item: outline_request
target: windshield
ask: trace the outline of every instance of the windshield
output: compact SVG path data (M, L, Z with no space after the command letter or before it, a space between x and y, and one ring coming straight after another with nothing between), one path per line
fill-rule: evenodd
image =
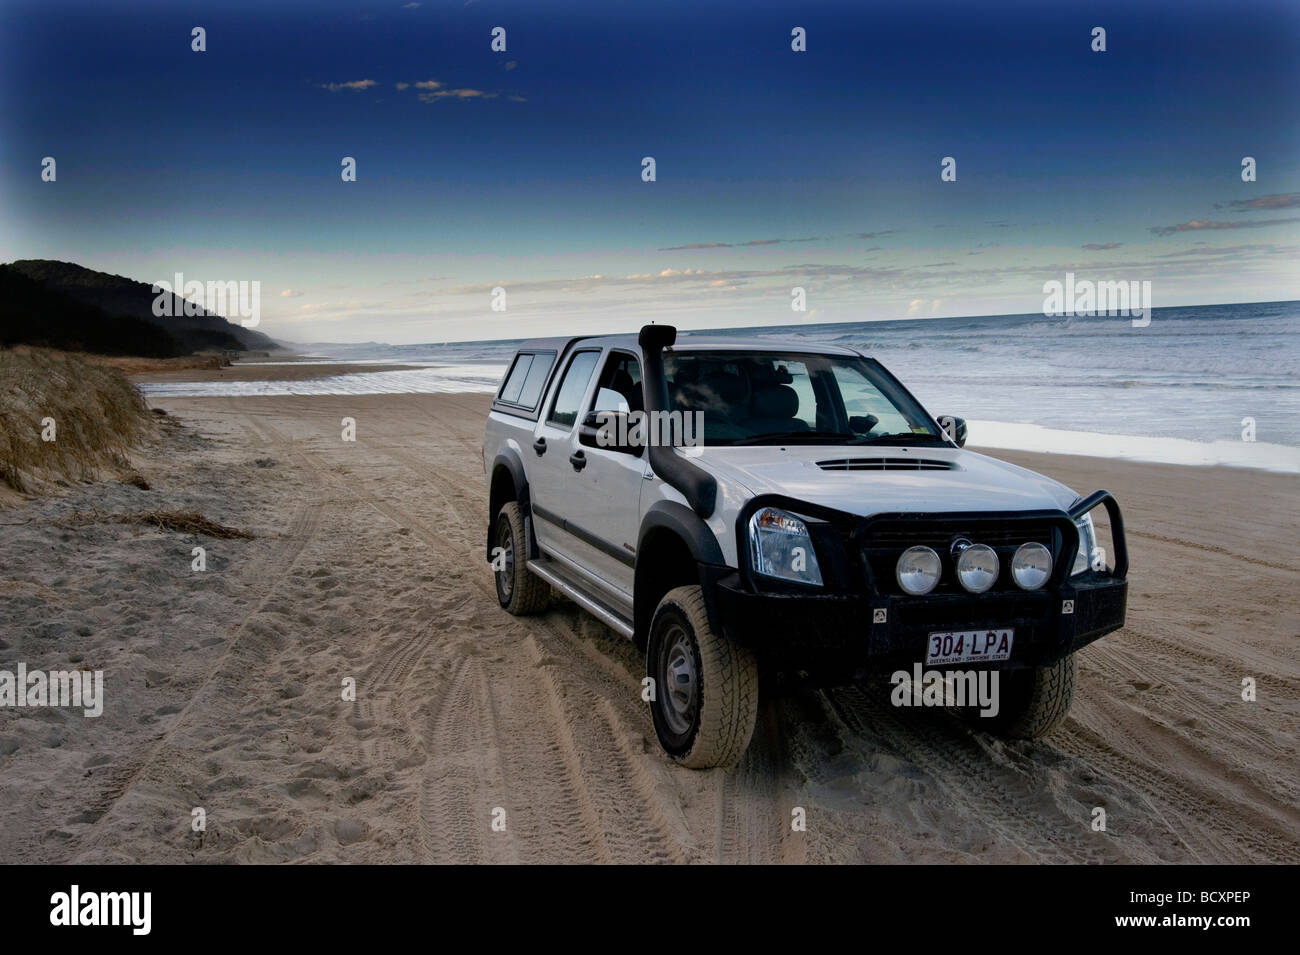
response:
M665 352L664 363L670 410L698 414L696 427L697 441L705 445L789 444L884 444L946 446L947 442L925 412L878 363L861 357L757 351Z

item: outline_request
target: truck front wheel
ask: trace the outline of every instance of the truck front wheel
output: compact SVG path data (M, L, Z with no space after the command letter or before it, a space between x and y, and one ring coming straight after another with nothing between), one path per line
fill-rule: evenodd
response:
M657 735L664 750L681 765L697 769L732 766L748 747L757 718L759 690L758 666L753 653L711 630L700 586L684 586L670 591L659 603L651 623L647 648L647 672L652 681L651 711Z
M967 709L967 717L973 725L1009 739L1038 739L1051 733L1065 720L1074 697L1078 668L1075 655L1071 654L1051 666L1004 671L999 674L999 710L993 717L981 717L975 708Z

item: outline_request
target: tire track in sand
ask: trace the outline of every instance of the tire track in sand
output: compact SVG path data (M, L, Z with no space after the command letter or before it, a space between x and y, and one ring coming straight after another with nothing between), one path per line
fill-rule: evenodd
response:
M369 673L362 715L369 723L377 716L376 700L383 715L399 722L403 739L417 741L424 755L413 814L423 861L433 863L508 863L520 861L517 840L511 828L508 812L505 833L491 830L492 810L503 802L505 789L500 764L501 743L491 691L473 654L437 646L437 619L473 599L457 591L435 609L435 620L387 651ZM261 425L307 468L354 506L370 506L400 527L410 527L403 512L344 483L315 452L286 437L267 421ZM400 707L405 685L424 657L438 648L456 668L433 713L423 718L413 706ZM394 741L381 729L367 755L381 765L389 762ZM439 547L434 554L439 566L427 568L436 573L451 569L455 551Z
M428 726L425 742L427 757L420 783L420 832L424 861L432 863L498 863L519 861L519 852L500 768L500 737L490 693L479 662L472 655L462 658ZM493 830L494 814L498 807L506 810L504 831ZM484 766L492 767L485 778Z
M256 625L256 620L288 578L302 553L318 533L322 520L322 504L309 500L300 503L280 544L263 562L279 569L270 575L270 581L257 604L236 623L222 652L193 694L143 756L127 766L114 770L108 786L86 810L99 815L89 830L80 836L76 844L83 849L96 843L103 822L159 759L176 733L201 703L207 703L215 694L214 687L220 675L229 668L243 641ZM262 579L261 575L249 571L250 579ZM319 476L312 473L312 477L319 485ZM269 641L274 641L275 635L268 635ZM237 671L235 682L241 678Z
M582 672L584 661L599 653L574 633L566 635L543 617L523 621L508 617L501 625L505 653L518 654L517 636L533 656L536 672L521 679L505 673L515 707L549 715L548 749L540 777L532 770L518 775L511 791L522 785L524 776L536 778L550 794L544 799L528 799L529 806L567 807L554 830L567 833L566 845L553 848L586 857L587 861L684 861L686 856L679 842L681 820L661 807L659 783L643 765L646 755L635 753L630 731L616 706L581 680L567 679L568 674ZM438 553L462 547L388 502L374 501L374 506L397 524L409 528ZM629 683L626 671L604 657L603 669L632 693L639 694L639 684ZM537 756L507 745L512 759L507 768L537 762ZM496 606L495 589L484 579L475 576L475 587ZM533 833L539 835L544 827L539 819Z
M425 745L430 757L421 804L426 843L431 859L440 851L469 862L486 847L483 834L473 827L475 806L483 806L484 812L498 805L507 810L507 831L522 830L517 852L537 852L537 861L605 862L614 861L600 831L600 823L565 726L550 699L538 699L541 682L511 668L501 674L509 685L511 705L503 717L512 724L512 732L500 733L496 727L467 736L466 725L482 719L485 711L495 720L500 709L497 695L486 681L480 696L470 695L465 661L439 711ZM481 749L489 737L505 776L491 806L455 773L444 773L438 762L439 754L469 750L471 737ZM430 529L398 507L386 501L372 500L370 504L400 527L408 528L443 559L453 556L461 546ZM459 833L448 850L437 850L438 819L452 818ZM512 618L507 633L499 629L496 643L524 631L526 648L533 639ZM537 716L541 713L550 732L539 742ZM537 815L536 807L545 807L554 814L550 819ZM518 658L519 647L515 645L502 650ZM500 795L509 792L511 801Z
M1018 759L1014 746L998 743L1003 755L1011 759L1011 766L998 765L973 732L956 725L948 714L919 710L909 711L906 721L890 710L883 701L853 685L820 694L832 714L850 731L871 742L883 744L924 771L955 812L972 819L1037 862L1132 862L1112 844L1101 842L1088 829L1088 819L1069 819L1058 807L1046 805L1050 790L1036 776L1043 753L1031 753ZM1026 805L1042 811L1022 811Z
M680 861L699 855L698 840L682 814L673 774L683 772L646 751L646 734L654 735L645 706L628 706L629 699L640 703L640 684L626 669L551 614L520 620L502 621L503 629L545 641L545 652L570 658L559 673L546 672L552 702L564 700L564 705L550 708L563 773L531 771L525 775L545 782L552 793L562 790L567 794L552 803L578 807L566 828L572 832L580 818L605 828L606 848L594 850L596 858L628 858L633 861ZM709 775L716 792L714 833L713 857L725 861L778 861L789 849L799 859L803 841L789 839L787 817L794 798L780 792L790 775L785 771L779 732L767 720L758 728L754 745L736 768ZM450 536L473 538L462 516L465 475L453 475L402 449L386 443L366 446L401 464L436 492L438 521L448 520L447 532L436 531L399 506L376 495L368 502L397 526L407 528L431 548L440 566L450 561L456 571L482 562L473 544ZM593 664L616 689L614 701L571 676ZM475 574L471 579L493 611L497 597L488 577ZM510 755L514 764L536 763L536 758L510 746L515 737L509 733L501 751ZM568 694L577 692L585 699L581 705L568 705ZM592 851L578 844L576 858L593 858ZM554 845L550 851L564 858L567 845ZM489 692L488 705L495 708L497 694ZM572 792L574 787L585 783L591 790ZM540 798L527 800L530 805L544 805ZM563 694L556 683L557 676L566 687ZM592 801L594 817L583 805ZM533 836L543 837L542 827Z
M1199 787L1195 790L1165 767L1177 764L1188 745L1167 731L1158 733L1164 748L1158 750L1150 738L1136 732L1117 701L1103 698L1090 701L1105 726L1085 725L1081 720L1072 720L1061 740L1062 749L1080 756L1153 800L1166 804L1173 812L1162 813L1184 844L1216 861L1300 863L1300 846L1293 835L1300 830L1300 820L1293 806L1268 810L1254 801L1242 802L1242 794L1230 795Z
M787 836L789 810L795 804L778 734L766 720L756 731L755 740L737 768L708 774L714 790L714 860L726 862L770 862L784 859L787 847L796 860L802 851L802 841ZM598 813L598 818L620 817L622 830L611 842L641 858L678 860L691 852L696 842L679 811L665 807L666 788L647 771L644 764L655 756L631 753L625 744L630 732L624 709L613 707L611 721L603 732L588 731L589 708L581 706L556 713L555 723L562 742L573 744L573 731L582 731L584 748L602 753L602 758L586 761L594 768L589 778L628 777L638 782L620 797L641 802L648 825L665 835L666 854L647 847L651 844L626 810ZM535 639L547 639L545 649L553 654L563 648L569 670L594 662L610 679L626 688L620 699L640 699L640 685L626 670L570 629L557 625L554 612L504 624L527 632ZM371 504L400 526L408 527L438 554L465 548L390 502L375 500ZM495 609L496 591L486 576L476 575L473 582ZM654 737L647 710L638 707L633 725L641 728L642 737ZM565 690L607 700L599 694L592 694L584 682L567 679ZM621 798L601 793L596 796L600 806L619 805ZM565 698L551 678L552 697ZM566 756L566 766L582 768L580 756L576 764ZM477 561L477 554L464 559Z

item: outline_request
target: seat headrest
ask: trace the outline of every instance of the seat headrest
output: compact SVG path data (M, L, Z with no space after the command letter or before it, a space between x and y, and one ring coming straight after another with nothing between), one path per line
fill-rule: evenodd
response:
M732 406L743 404L746 396L747 386L744 379L736 375L722 373L705 376L700 383L701 390L706 391L706 396L726 406Z
M753 417L779 419L794 418L798 412L799 400L797 392L792 388L783 384L766 385L755 393L753 401Z

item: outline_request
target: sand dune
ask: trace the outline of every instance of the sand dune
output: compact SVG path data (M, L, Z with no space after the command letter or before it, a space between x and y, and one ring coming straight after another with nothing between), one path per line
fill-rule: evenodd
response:
M103 483L0 514L0 666L103 668L107 702L98 720L61 710L0 709L0 861L181 862L1300 862L1300 789L1295 730L1300 712L1300 627L1294 595L1300 572L1300 518L1294 476L1006 453L1082 490L1108 486L1125 504L1133 563L1129 626L1083 652L1081 692L1064 730L1043 743L1005 743L971 731L944 713L894 709L871 687L767 700L750 753L733 772L679 770L660 755L638 686L643 664L635 650L563 601L539 618L513 619L499 610L482 553L485 491L479 448L487 399L476 395L154 398L187 428L166 433L132 460L154 490ZM189 510L256 535L252 540L211 541L112 520L161 506ZM340 441L341 417L357 419L357 442ZM194 545L207 548L207 572L189 569ZM1240 700L1241 679L1258 680L1258 702ZM790 831L793 808L807 810L807 833ZM1107 832L1090 829L1094 807L1106 809ZM98 512L92 523L68 523L73 511ZM206 811L206 831L192 831L193 809ZM356 680L356 703L341 699L346 679Z

